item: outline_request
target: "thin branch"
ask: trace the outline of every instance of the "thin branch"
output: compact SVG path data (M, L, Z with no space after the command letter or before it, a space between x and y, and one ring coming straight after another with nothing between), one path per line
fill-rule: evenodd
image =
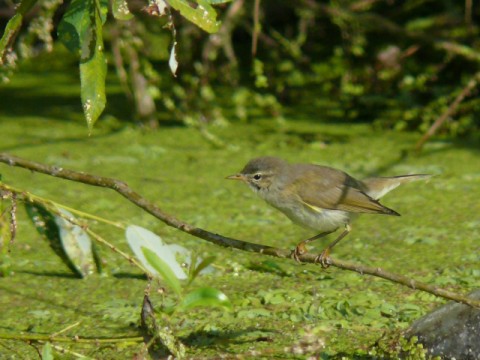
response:
M420 151L427 140L436 133L446 120L450 118L456 111L458 107L461 103L471 92L478 84L480 80L480 72L477 72L462 90L457 96L447 109L447 110L440 115L431 126L421 139L416 143L415 148L416 152Z
M473 25L472 24L472 0L465 0L465 23L469 26Z
M124 182L111 178L103 177L34 162L5 153L0 153L0 161L6 164L23 168L64 179L95 186L113 189L130 201L168 225L191 235L205 240L220 246L268 255L280 258L291 258L291 250L283 249L248 242L222 236L191 225L168 214L133 190ZM459 294L417 281L405 276L389 272L377 267L371 267L336 259L330 257L327 264L341 269L353 271L382 278L405 286L415 290L419 290L450 300L480 308L480 301ZM300 262L315 263L316 255L307 253L299 257Z
M260 10L260 0L255 0L254 4L253 21L252 43L252 50L251 48L252 57L255 57L257 52L258 35L260 32L259 14Z

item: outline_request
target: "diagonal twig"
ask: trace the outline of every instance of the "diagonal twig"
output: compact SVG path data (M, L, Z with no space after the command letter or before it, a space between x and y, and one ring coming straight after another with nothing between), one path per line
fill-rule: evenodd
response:
M0 153L0 162L10 165L53 176L64 179L95 186L113 189L130 201L168 225L189 234L220 246L264 254L280 258L291 258L291 250L281 249L226 237L191 225L167 213L129 187L125 182L111 178L99 176L35 162L5 153ZM371 267L332 258L329 258L329 265L345 270L354 271L363 275L365 274L385 279L397 283L415 290L419 290L450 300L480 308L480 300L471 299L467 296L439 288L436 286L417 281L406 276L390 272L377 267ZM307 263L315 263L316 255L307 253L299 256L299 261Z
M438 117L428 130L417 143L415 146L415 150L418 152L420 151L427 140L434 135L447 119L448 119L456 112L458 107L461 103L473 90L477 86L480 79L480 72L477 72L457 96L447 109Z

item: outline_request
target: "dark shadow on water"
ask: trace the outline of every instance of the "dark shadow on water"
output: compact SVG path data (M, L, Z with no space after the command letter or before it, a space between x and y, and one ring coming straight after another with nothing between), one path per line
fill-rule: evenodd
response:
M350 353L344 353L340 352L332 356L325 353L320 354L319 359L324 360L339 360L344 359L363 360L384 359L386 358L383 355L382 357L369 355L365 354L360 355L356 354L352 356L352 354Z
M34 118L39 120L34 125L42 128L42 119L45 119L45 127L51 127L51 133L44 132L38 135L33 131L27 131L19 137L17 144L8 146L0 146L0 151L12 151L46 145L64 143L75 143L93 139L107 137L122 131L128 126L135 125L141 128L142 124L133 120L131 107L123 94L108 94L106 108L97 123L92 134L88 136L88 129L83 117L80 95L72 93L59 95L36 92L28 88L14 88L0 92L0 115L1 121L21 121L25 118ZM52 121L61 123L72 122L78 124L79 129L84 129L84 133L76 136L64 136L56 134L56 127L52 125ZM173 119L170 113L158 113L160 128L185 127L184 122ZM113 124L104 125L102 116L111 116L117 121Z
M189 337L182 338L182 342L189 347L195 347L197 348L208 347L212 345L218 346L223 348L227 348L229 344L238 344L262 342L273 342L273 335L280 332L279 331L271 329L250 327L245 329L234 331L206 331L202 330L190 333ZM257 335L253 337L248 338L248 335L253 333ZM246 337L242 339L238 339L241 337Z
M80 277L74 274L66 272L61 272L41 271L21 270L17 271L14 272L21 274L26 274L38 276L53 277L59 278L74 279L81 279Z
M22 140L24 142L19 144L10 146L0 147L0 151L11 151L23 149L32 148L39 146L60 144L65 143L79 143L83 142L87 139L95 139L106 138L114 135L124 130L126 126L121 126L110 131L102 134L94 134L88 137L87 130L85 130L85 136L61 137L55 138L44 136L35 136L29 135L27 140L25 136Z
M141 274L125 273L115 273L111 275L118 279L128 279L143 280L147 280L147 278L145 274Z
M58 278L73 279L80 280L82 278L72 273L66 272L39 271L25 270L16 270L15 273L21 274L25 274L43 277L51 277ZM135 274L136 273L130 273L123 272L119 273L115 273L110 276L119 279L128 279L143 280L147 280L147 277L143 274L139 273Z
M252 262L246 266L248 270L252 270L257 272L274 274L283 277L293 277L294 275L293 273L289 273L284 270L283 269L278 263L272 260L263 260L265 261L257 262Z
M366 174L365 178L376 176L380 175L378 174L388 173L390 169L404 162L408 159L409 156L411 156L407 150L399 150L398 152L398 156L392 160L383 164Z
M397 157L390 161L383 164L366 174L366 177L372 176L376 176L379 174L388 173L389 170L411 158L420 158L443 153L455 148L464 148L473 151L480 152L480 142L476 139L466 140L462 139L440 140L433 139L426 143L426 144L422 150L418 152L413 147L407 148L409 147L400 148L398 151Z
M351 138L353 136L346 133L329 133L328 131L316 132L301 131L290 129L284 133L290 136L295 137L302 141L306 144L310 144L316 142L321 142L325 144L325 145L329 145L333 143L347 143Z
M77 313L84 315L91 316L93 312L89 311L85 311L80 307L72 307L72 305L66 297L64 303L60 302L52 296L44 295L40 292L37 292L33 297L31 293L23 293L21 290L22 288L18 286L15 289L0 285L0 291L4 291L10 294L21 297L26 298L33 301L47 304L50 307L55 306L55 307L64 309L69 311L73 310Z

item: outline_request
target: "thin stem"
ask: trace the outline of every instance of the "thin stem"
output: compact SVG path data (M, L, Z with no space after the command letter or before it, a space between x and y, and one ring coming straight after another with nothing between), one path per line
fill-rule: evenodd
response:
M72 343L85 343L102 344L106 344L128 342L143 342L143 337L136 336L134 337L104 338L82 338L75 336L56 336L37 334L30 334L8 333L0 333L0 339L10 340L33 341L50 341Z
M72 351L63 347L53 344L51 344L52 348L53 348L62 354L66 353L78 358L83 359L89 360L93 360L95 359L84 355L77 352Z
M74 327L78 326L81 322L77 322L65 327L65 328L58 331L51 335L51 337L55 337L73 328Z
M98 176L34 162L4 153L0 153L0 162L53 176L94 186L109 188L114 190L130 201L168 225L191 235L205 240L217 245L252 252L273 256L279 258L291 258L291 251L230 238L195 227L170 215L148 200L137 193L124 182L111 178ZM419 290L450 300L480 308L480 301L475 299L414 280L408 277L390 272L377 267L371 267L332 258L328 258L328 264L341 269L382 278L397 283L415 290ZM317 255L307 253L298 257L299 261L309 263L315 263Z

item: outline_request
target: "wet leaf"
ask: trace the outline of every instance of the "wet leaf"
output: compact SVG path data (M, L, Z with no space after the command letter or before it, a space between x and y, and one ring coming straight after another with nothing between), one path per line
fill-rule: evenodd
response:
M216 289L207 287L203 287L195 290L187 294L183 299L179 306L183 310L187 310L196 307L200 306L213 307L222 307L228 309L232 309L232 304L224 293Z

